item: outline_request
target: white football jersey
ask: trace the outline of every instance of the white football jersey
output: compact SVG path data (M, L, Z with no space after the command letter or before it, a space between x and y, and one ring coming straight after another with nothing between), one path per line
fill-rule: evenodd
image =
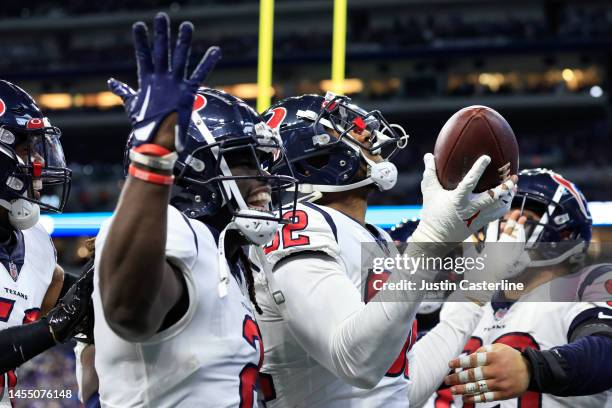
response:
M545 350L568 343L568 339L581 316L592 315L601 307L610 307L602 301L601 289L605 289L605 282L612 279L612 265L594 265L575 275L576 280L580 277L576 298L576 302L530 302L529 299L537 299L538 293L542 294L549 290L551 283L542 285L523 297L521 301L514 303L493 302L488 305L484 315L472 337L464 349L464 353L471 354L483 345L501 343L511 346L522 351L526 348ZM575 397L561 397L529 391L519 398L503 401L476 404L477 407L521 408L542 407L566 407L597 408L612 406L612 391L594 395ZM450 390L446 388L437 392L429 401L427 407L443 408L463 406L459 398L452 399ZM591 302L587 300L596 300L599 302Z
M105 319L101 302L99 284L99 257L96 258L93 295L95 318L94 334L96 342L95 366L100 380L100 400L103 407L127 408L132 407L252 407L257 399L255 390L259 366L263 357L261 337L253 315L242 273L236 265L228 265L231 271L227 297L220 298L218 294L219 262L216 232L199 221L188 219L173 207L169 207L166 255L168 260L183 272L189 296L189 310L177 323L144 342L137 343L125 341L111 330ZM96 241L97 254L102 253L110 224L108 220L102 227Z
M256 281L257 300L264 313L257 318L266 346L261 378L263 397L267 407L351 407L408 406L408 393L409 381L406 352L412 340L410 324L406 328L406 345L386 376L372 390L357 388L337 377L316 361L300 344L301 340L292 333L277 304L285 301L280 293L270 293L262 276L258 274ZM376 293L367 285L362 285L362 243L380 243L368 247L375 251L377 256L388 256L386 242L393 242L385 231L370 225L366 228L351 218L331 208L310 203L298 204L295 224L281 225L272 242L264 248L270 268L289 254L309 252L322 252L333 258L342 266L347 276L362 294L365 303ZM304 316L308 319L308 310L304 310ZM301 272L296 269L296 280ZM344 302L341 297L336 302Z
M54 246L49 235L42 225L38 223L33 227L23 231L15 230L16 244L10 248L0 247L0 329L6 328L36 321L40 316L40 309L45 295L52 280L56 262L56 254ZM0 399L3 403L7 401L6 386L14 387L16 382L15 374L12 370L4 375L0 376Z

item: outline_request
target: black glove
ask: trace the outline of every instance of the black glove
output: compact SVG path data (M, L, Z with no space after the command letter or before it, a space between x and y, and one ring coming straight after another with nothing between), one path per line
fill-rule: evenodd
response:
M87 342L93 342L93 329L94 317L92 300L91 296L93 291L93 275L94 269L92 260L86 265L85 270L79 278L59 301L57 305L46 315L49 327L56 342L61 343L65 342L76 335L81 334L85 336Z

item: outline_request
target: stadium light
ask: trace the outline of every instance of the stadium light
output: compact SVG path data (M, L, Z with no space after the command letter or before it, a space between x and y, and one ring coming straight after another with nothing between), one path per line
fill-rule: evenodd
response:
M331 91L335 93L348 95L361 92L364 87L363 80L355 78L349 79L344 79L342 83L338 89L336 82L335 84L333 80L324 80L320 81L319 85L322 91Z
M261 85L254 83L238 83L240 84L228 85L219 87L219 89L229 93L241 99L247 100L251 100L255 99L259 100ZM269 88L268 95L272 96L275 95L275 90L271 85ZM268 108L264 108L264 110ZM258 108L259 111L259 105Z
M49 93L45 94L41 94L36 97L37 102L41 107L49 109L69 109L72 105L72 96L67 93Z

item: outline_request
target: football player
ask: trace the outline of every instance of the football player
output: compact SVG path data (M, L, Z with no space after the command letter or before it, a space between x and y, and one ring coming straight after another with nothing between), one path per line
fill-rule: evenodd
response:
M293 170L300 183L300 192L309 195L310 201L299 204L295 214L286 214L295 222L281 227L265 249L266 258L253 257L264 266L256 281L257 301L264 313L257 318L266 344L261 380L265 402L272 406L343 407L408 406L410 377L417 371L419 389L410 399L428 398L447 372L447 361L439 357L460 351L470 331L463 330L464 314L449 315L437 338L438 347L429 347L421 353L420 365L407 361L406 352L413 342L416 330L410 331L422 293L407 291L395 295L385 291L376 294L369 284L381 276L369 272L362 287L362 258L392 256L391 239L386 232L365 222L368 195L375 189L388 190L396 184L397 170L389 160L396 151L406 146L407 136L399 126L387 122L378 111L368 112L351 103L348 98L329 93L325 96L309 95L285 99L273 106L264 114L270 126L279 130ZM460 242L474 231L507 211L513 192L514 176L490 192L472 194L474 187L490 161L486 156L477 161L455 191L444 190L438 182L433 155L427 154L422 184L423 200L423 218L413 235L406 254L445 254L451 247L447 243ZM390 274L389 281L414 278L398 271ZM290 170L281 164L275 167L274 174L285 174ZM449 339L460 339L450 346ZM464 222L474 216L473 224Z
M531 406L600 407L611 405L610 392L603 392L612 387L612 312L606 303L589 302L588 300L603 301L603 297L588 299L588 293L606 293L604 286L612 274L612 265L606 264L591 266L583 270L575 301L544 302L544 294L557 293L571 282L572 274L580 270L591 238L591 217L584 196L575 185L558 174L546 169L531 169L520 172L517 194L512 204L513 210L498 227L496 221L488 228L484 252L491 241L495 245L499 230L525 244L524 249L514 260L506 276L526 284L525 292L500 292L494 297L466 349L471 354L451 361L450 367L465 369L446 378L446 384L453 385L450 392L462 395L465 403L507 400L482 406L520 407Z
M0 295L0 329L0 345L3 351L0 360L0 368L3 374L0 380L0 395L5 398L9 389L15 387L16 377L12 369L55 344L69 339L87 311L87 302L82 296L87 287L85 276L75 287L76 278L64 273L57 262L55 249L49 235L39 221L40 209L60 213L66 202L70 188L71 173L66 165L60 141L61 130L51 125L28 93L8 81L0 80L0 264L0 284L2 288ZM47 198L51 197L58 200L56 204ZM72 293L67 292L73 286Z
M263 358L261 338L249 296L252 292L252 274L242 245L263 244L271 239L283 214L271 213L271 196L287 183L295 189L293 177L269 176L265 169L276 158L283 157L280 139L246 103L228 94L199 87L220 56L219 48L211 47L188 79L186 71L193 27L188 21L180 25L175 48L170 52L169 18L160 12L155 18L153 46L151 50L145 24L139 21L133 27L139 82L137 91L114 79L109 80L110 89L122 98L133 127L133 135L129 147L129 173L113 217L103 224L97 237L93 296L95 317L94 336L96 340L95 367L98 374L101 405L107 407L252 407L256 400L255 388L259 367Z

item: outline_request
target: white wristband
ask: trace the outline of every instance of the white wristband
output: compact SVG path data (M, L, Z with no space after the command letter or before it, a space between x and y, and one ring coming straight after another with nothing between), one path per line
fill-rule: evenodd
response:
M129 157L130 161L151 168L162 170L173 170L176 161L179 155L175 152L170 153L160 157L153 156L144 154L137 152L132 148L129 153Z

